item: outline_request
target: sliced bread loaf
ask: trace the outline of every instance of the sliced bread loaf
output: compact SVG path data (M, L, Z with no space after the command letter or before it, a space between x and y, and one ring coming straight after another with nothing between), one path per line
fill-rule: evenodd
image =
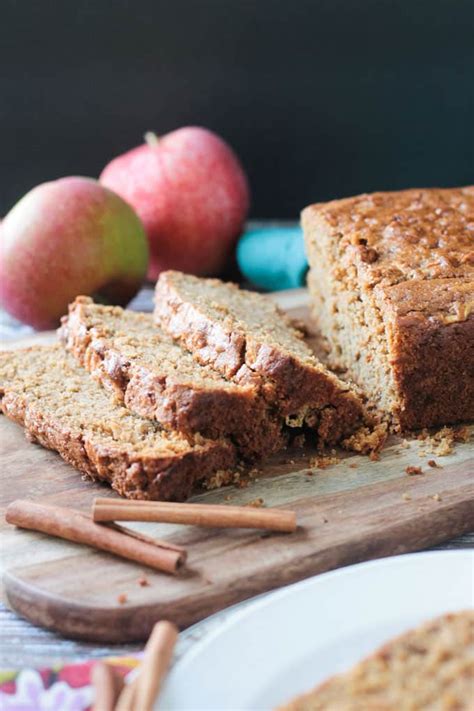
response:
M69 315L63 319L60 336L66 347L88 371L106 387L113 390L120 401L137 414L158 421L163 427L191 435L198 433L213 439L228 435L237 446L241 455L251 459L280 449L285 443L282 419L274 415L253 384L238 384L220 375L211 367L199 364L168 335L154 324L152 315L127 311L121 308L96 304L88 297L78 297L69 308Z
M316 325L330 345L332 362L337 362L387 416L395 430L427 428L474 419L474 185L463 188L435 189L415 189L367 194L309 206L301 214L310 269L308 282Z
M161 273L156 286L155 299L155 321L190 351L199 363L211 366L234 382L254 384L270 404L275 406L290 426L306 425L315 430L320 444L333 444L349 436L364 424L365 414L363 403L350 385L341 381L318 360L305 342L302 335L273 301L262 295L244 290L216 279L203 279L173 271ZM363 451L378 445L374 440L362 436L353 438L349 446Z
M327 681L311 692L299 697L279 711L472 711L474 699L474 611L465 612L444 615L417 628L388 643L374 654L360 663L347 673L339 675Z
M218 471L227 469L235 464L235 448L225 440L210 441L198 435L191 441L178 433L165 431L155 422L139 417L120 404L114 404L108 394L58 345L47 347L37 347L0 353L0 405L3 413L23 426L29 439L57 452L69 463L92 478L109 482L117 492L129 498L148 499L183 500L190 495L195 482L209 478Z

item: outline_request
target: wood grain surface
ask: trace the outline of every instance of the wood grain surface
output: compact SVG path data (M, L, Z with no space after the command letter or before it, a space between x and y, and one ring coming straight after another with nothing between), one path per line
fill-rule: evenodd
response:
M296 510L300 529L294 534L266 534L235 530L224 531L158 524L135 524L136 529L187 546L189 553L188 567L176 578L80 546L8 526L2 522L4 582L8 599L15 610L31 621L70 637L111 642L124 642L144 639L157 618L166 617L185 627L237 601L335 567L372 558L425 548L472 530L474 518L474 451L471 443L458 444L452 454L443 458L426 453L424 442L415 439L403 444L395 439L383 450L380 461L372 462L365 457L349 456L323 470L314 465L314 451L295 449L275 457L254 473L245 488L231 487L198 494L193 502L244 504L261 496L267 506L282 506ZM56 455L26 441L20 428L2 417L0 422L1 508L19 496L88 511L94 496L117 496L104 486L86 481ZM294 316L304 316L304 293L284 294L283 303ZM404 470L409 465L420 465L424 473L409 477ZM431 469L425 462L433 457L443 468ZM143 587L138 580L145 575L148 585ZM124 605L117 601L120 595L127 596Z

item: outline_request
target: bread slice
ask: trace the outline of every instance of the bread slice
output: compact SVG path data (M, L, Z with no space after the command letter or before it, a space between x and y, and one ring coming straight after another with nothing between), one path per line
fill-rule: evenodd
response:
M108 394L58 345L46 347L37 347L0 353L0 406L4 414L24 427L28 438L58 452L69 463L92 478L109 482L118 493L129 498L142 499L182 500L188 497L197 481L208 479L218 471L227 469L236 463L235 449L229 442L208 440L197 435L192 443L182 435L164 430L155 422L137 416L120 404L114 404Z
M310 269L308 282L313 304L313 315L317 326L332 347L333 362L343 367L377 406L387 414L396 430L429 427L474 419L474 187L447 189L411 190L364 195L310 206L303 211L302 220Z
M346 673L330 679L311 692L299 697L279 710L282 711L471 711L474 703L474 611L443 615L417 628L390 642Z
M268 402L274 405L289 426L308 426L315 430L320 444L333 444L347 437L363 424L365 415L362 402L350 385L341 381L320 363L304 341L303 336L274 302L262 295L244 290L216 279L203 279L169 270L161 274L156 286L155 297L155 321L192 353L199 363L211 366L228 378L240 384L253 383ZM364 448L361 437L358 442Z
M60 336L66 347L93 376L115 393L120 401L137 414L158 421L163 427L191 435L198 433L211 438L230 436L243 458L254 459L284 447L286 439L281 418L276 418L253 384L238 384L228 380L208 366L201 366L154 323L151 315L93 303L92 299L81 296L69 308L69 315L63 319Z

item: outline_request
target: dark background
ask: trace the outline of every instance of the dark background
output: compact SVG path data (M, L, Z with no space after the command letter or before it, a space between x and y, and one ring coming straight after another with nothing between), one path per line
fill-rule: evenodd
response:
M220 133L234 146L249 173L253 194L252 217L295 217L308 202L373 190L418 186L466 184L474 179L474 0L169 0L55 0L2 0L0 20L1 215L34 184L68 174L97 175L110 158L138 143L147 128L163 133L186 124L202 124Z

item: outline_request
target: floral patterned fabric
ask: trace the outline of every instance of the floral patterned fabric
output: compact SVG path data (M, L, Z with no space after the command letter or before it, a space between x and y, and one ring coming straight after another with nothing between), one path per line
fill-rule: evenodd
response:
M96 660L82 663L66 665L44 670L24 669L20 671L0 671L0 710L5 711L84 711L90 708L93 701L93 690L90 684L90 674ZM124 677L139 664L139 659L134 657L116 657L104 660L114 666Z

